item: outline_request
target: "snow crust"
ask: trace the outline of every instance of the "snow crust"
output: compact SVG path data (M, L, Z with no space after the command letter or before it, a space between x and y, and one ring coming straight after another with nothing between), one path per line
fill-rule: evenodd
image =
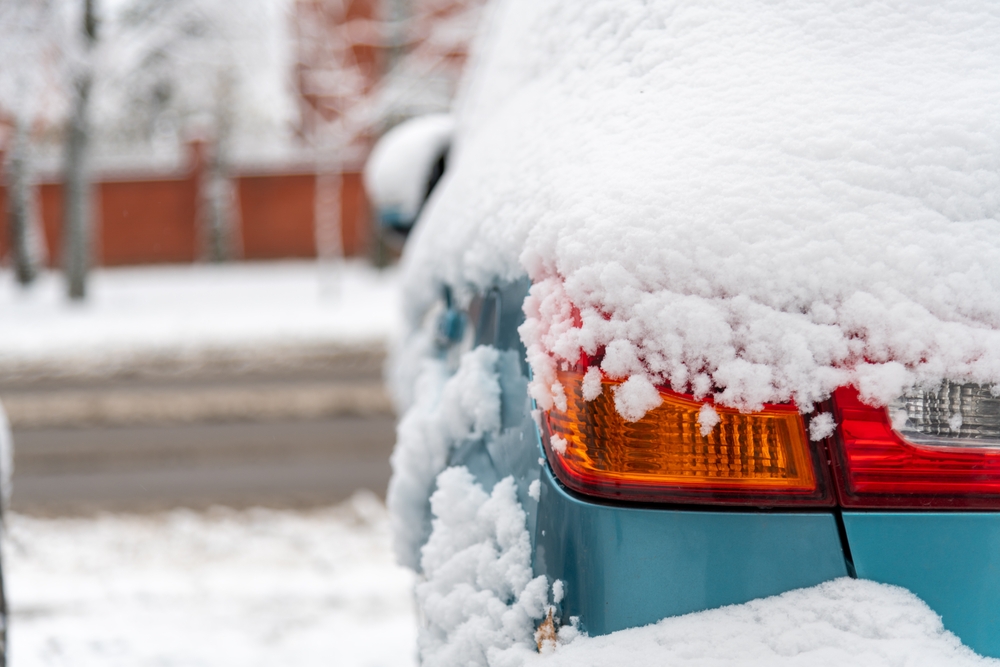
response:
M525 664L534 667L555 667L563 665L575 667L658 667L665 664L688 667L746 666L881 667L888 665L964 667L998 665L1000 661L976 655L943 627L939 617L919 599L904 589L867 581L843 578L819 585L752 602L666 619L656 624L597 637L581 637L546 654L529 656Z
M515 482L511 476L501 480L488 495L465 467L451 467L437 477L437 489L431 499L434 520L432 533L421 554L421 564L426 580L417 585L416 594L424 622L418 637L423 667L482 666L502 667L520 665L533 650L535 625L548 611L548 583L545 576L532 577L530 537L527 530L525 513L517 499Z
M489 346L480 346L462 355L457 370L453 372L446 360L430 356L424 358L417 373L412 404L400 420L397 430L397 442L391 458L393 473L387 492L387 504L391 513L394 531L394 545L399 562L416 570L421 565L419 550L430 532L431 518L428 500L433 492L436 478L445 469L451 449L460 442L479 439L499 430L501 422L501 390L497 369L499 351Z
M402 220L411 221L415 220L423 204L434 163L448 149L455 126L454 118L448 114L429 114L400 123L380 138L366 164L364 174L365 188L378 211L394 211Z
M495 12L495 27L481 42L457 115L458 128L447 177L424 213L406 257L405 289L413 312L433 300L442 281L466 291L528 274L533 282L522 333L534 374L532 393L545 410L563 395L554 373L557 364L604 352L601 370L612 379L642 378L616 404L625 417L641 414L653 404L646 384L664 384L749 411L767 402L795 401L806 409L841 385L855 385L871 404L885 404L915 383L1000 381L1000 54L1000 6L990 2L764 0L598 0L582 3L559 0L506 0Z

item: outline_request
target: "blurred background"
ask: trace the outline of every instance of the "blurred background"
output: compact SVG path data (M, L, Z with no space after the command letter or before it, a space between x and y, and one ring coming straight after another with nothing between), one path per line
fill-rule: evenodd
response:
M400 327L395 263L403 238L380 227L363 187L362 169L376 138L408 118L449 110L483 9L478 0L0 0L0 396L14 441L13 494L5 508L4 583L9 604L8 655L14 665L409 665L415 662L415 621L410 600L411 574L393 565L383 504L396 419L381 378L387 345Z

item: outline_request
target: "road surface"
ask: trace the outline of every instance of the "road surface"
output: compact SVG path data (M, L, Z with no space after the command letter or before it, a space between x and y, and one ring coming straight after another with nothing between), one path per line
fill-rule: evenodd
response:
M251 369L217 368L183 372L127 373L108 378L46 377L0 382L0 394L13 424L15 451L13 510L46 515L87 514L99 511L151 511L176 507L204 508L213 505L287 507L310 507L337 503L363 487L383 496L390 474L388 459L395 439L395 418L381 382L382 353L364 352L287 367L268 363Z

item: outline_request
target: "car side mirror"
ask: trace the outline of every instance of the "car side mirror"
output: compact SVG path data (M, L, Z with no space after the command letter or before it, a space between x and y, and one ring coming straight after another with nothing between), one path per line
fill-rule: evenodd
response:
M377 141L364 168L364 183L369 199L377 213L381 225L385 228L406 235L412 229L427 199L444 172L454 129L454 118L447 114L431 114L410 119L393 127Z

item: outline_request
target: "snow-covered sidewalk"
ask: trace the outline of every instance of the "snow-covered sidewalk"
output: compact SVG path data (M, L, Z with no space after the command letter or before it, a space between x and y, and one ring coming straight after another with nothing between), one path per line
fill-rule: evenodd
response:
M88 299L82 304L70 304L65 297L61 274L49 271L29 290L19 289L10 271L0 272L0 372L8 375L40 368L47 371L99 373L148 359L194 361L224 353L253 357L269 351L383 345L400 327L396 270L379 271L361 262L349 261L337 266L322 266L313 261L97 269L93 272Z
M107 515L86 519L42 519L16 515L9 517L9 538L3 547L11 610L11 663L20 667L51 665L116 667L167 666L268 666L409 667L415 664L416 624L411 597L412 573L392 563L387 516L380 500L362 493L340 507L304 513L268 510L191 512L179 511L156 515Z

